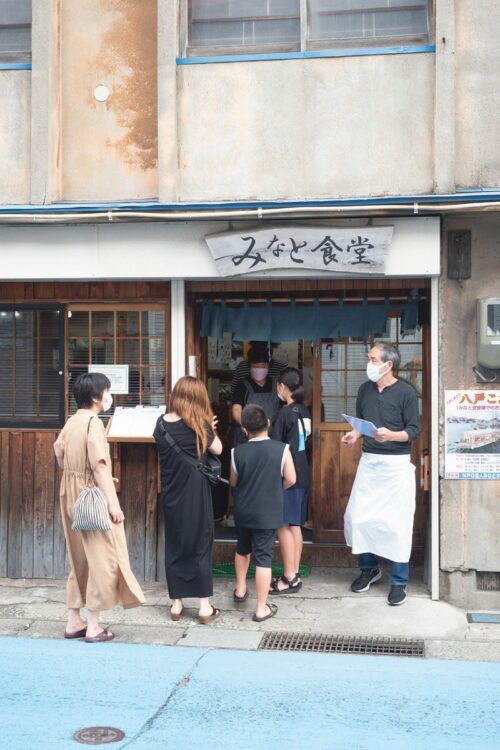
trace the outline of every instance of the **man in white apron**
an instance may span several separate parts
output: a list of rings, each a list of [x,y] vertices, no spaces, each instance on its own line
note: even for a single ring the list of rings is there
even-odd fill
[[[392,561],[388,603],[393,606],[403,604],[406,599],[415,505],[415,466],[410,462],[411,442],[418,438],[420,419],[417,393],[410,384],[395,377],[393,372],[400,366],[400,354],[393,344],[383,342],[375,345],[368,353],[367,375],[369,379],[359,387],[356,406],[356,416],[373,423],[378,429],[369,436],[363,436],[363,449],[344,519],[346,542],[359,557],[360,576],[351,584],[351,591],[358,593],[366,591],[381,577],[377,554]],[[342,437],[343,444],[351,448],[362,435],[356,429]]]

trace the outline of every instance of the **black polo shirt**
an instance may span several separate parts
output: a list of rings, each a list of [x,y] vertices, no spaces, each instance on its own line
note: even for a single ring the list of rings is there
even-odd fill
[[[420,422],[418,398],[417,392],[409,383],[398,379],[394,384],[385,387],[380,393],[376,383],[369,380],[361,385],[358,392],[356,406],[356,416],[374,423],[376,427],[384,427],[392,431],[406,431],[409,438],[408,442],[389,441],[382,443],[370,437],[363,437],[363,452],[386,455],[391,454],[409,454],[411,450],[411,442],[418,438],[420,430]]]

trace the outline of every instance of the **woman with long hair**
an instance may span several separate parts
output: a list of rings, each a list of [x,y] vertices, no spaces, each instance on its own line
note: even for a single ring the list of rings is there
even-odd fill
[[[197,378],[186,376],[178,380],[171,394],[168,412],[158,420],[154,433],[159,453],[161,476],[161,501],[165,522],[165,563],[168,591],[172,601],[170,614],[173,621],[179,620],[184,609],[183,598],[199,598],[198,618],[202,624],[207,624],[220,616],[220,610],[212,606],[209,599],[213,594],[212,567],[213,523],[213,512],[210,486],[207,479],[188,459],[197,459],[201,464],[206,462],[207,451],[217,455],[222,452],[222,444],[216,433],[216,423],[204,383]]]
[[[271,429],[270,436],[275,439],[289,444],[296,472],[296,484],[284,491],[284,525],[277,531],[284,568],[284,574],[273,581],[270,594],[293,593],[299,591],[302,585],[299,573],[300,562],[303,546],[303,540],[301,526],[305,523],[307,516],[307,503],[310,481],[310,474],[306,450],[306,441],[311,432],[311,422],[309,410],[303,405],[304,391],[299,371],[292,367],[287,367],[279,374],[277,387],[279,398],[287,404],[281,408]]]

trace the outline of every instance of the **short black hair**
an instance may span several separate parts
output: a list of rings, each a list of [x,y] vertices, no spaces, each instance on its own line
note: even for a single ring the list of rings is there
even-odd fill
[[[252,346],[248,353],[248,363],[252,364],[264,362],[268,363],[270,358],[268,348],[264,346]]]
[[[253,404],[248,404],[243,408],[241,421],[242,427],[246,429],[251,434],[256,434],[268,429],[268,419],[263,409],[259,405]]]
[[[295,403],[303,403],[305,392],[301,380],[300,372],[295,368],[291,367],[287,367],[281,371],[278,377],[278,382],[283,384],[289,388],[292,398]]]
[[[93,404],[93,398],[101,399],[105,390],[110,388],[111,384],[107,376],[102,373],[94,372],[86,372],[79,375],[76,380],[73,387],[73,395],[77,404],[78,408],[90,408]]]

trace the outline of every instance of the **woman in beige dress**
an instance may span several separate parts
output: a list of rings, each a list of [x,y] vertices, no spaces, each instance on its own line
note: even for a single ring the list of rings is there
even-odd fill
[[[72,391],[79,409],[67,422],[54,445],[57,462],[63,470],[60,491],[61,513],[71,571],[67,583],[68,619],[65,638],[84,638],[88,642],[102,642],[112,640],[115,634],[99,626],[100,611],[111,609],[120,603],[125,608],[137,607],[144,602],[144,595],[130,567],[123,522],[124,518],[114,486],[108,445],[103,424],[98,415],[111,407],[110,382],[102,373],[84,373],[77,378]],[[113,529],[109,531],[80,532],[72,530],[74,504],[82,488],[93,481],[106,498]],[[87,624],[82,620],[80,609],[87,607]]]

